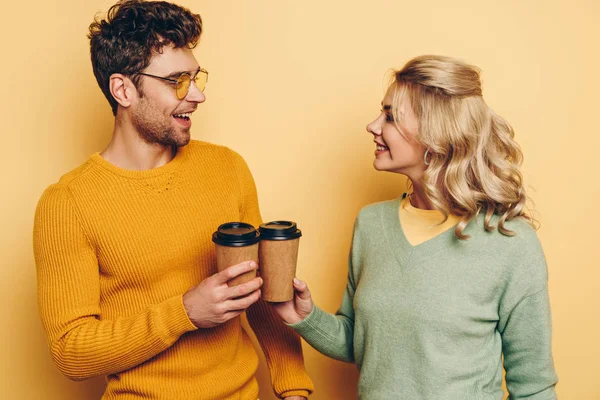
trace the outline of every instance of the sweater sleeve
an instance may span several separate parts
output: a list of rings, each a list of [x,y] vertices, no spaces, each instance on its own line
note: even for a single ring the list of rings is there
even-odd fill
[[[60,371],[69,378],[77,380],[119,372],[137,366],[171,346],[184,333],[196,329],[189,319],[183,307],[182,296],[176,296],[154,305],[135,315],[109,320],[102,319],[100,311],[100,295],[99,268],[95,250],[85,232],[67,188],[63,185],[54,185],[47,189],[39,201],[35,216],[33,242],[37,273],[39,312],[47,335],[51,354]]]
[[[302,396],[307,397],[314,389],[312,381],[306,372],[304,362],[300,338],[293,330],[286,326],[266,302],[261,299],[247,310],[247,319],[254,332],[263,351],[269,368],[273,390],[280,399],[291,396]],[[256,187],[250,171],[242,157],[235,153],[235,167],[240,187],[240,195],[241,199],[240,210],[241,221],[249,223],[257,227],[262,223],[258,202]]]
[[[534,400],[553,400],[557,398],[555,387],[558,380],[554,367],[551,346],[551,333],[552,329],[550,304],[547,283],[547,271],[545,259],[537,237],[533,235],[523,243],[524,250],[520,257],[523,268],[509,279],[506,291],[500,305],[500,317],[498,328],[502,336],[502,342],[507,388],[509,392],[509,400],[529,399]]]
[[[313,347],[320,352],[332,358],[346,362],[354,362],[354,311],[353,302],[358,280],[358,272],[360,268],[360,243],[359,226],[358,219],[355,223],[351,250],[348,262],[348,275],[346,288],[341,305],[335,315],[325,312],[316,306],[308,317],[299,323],[290,326],[297,332]]]

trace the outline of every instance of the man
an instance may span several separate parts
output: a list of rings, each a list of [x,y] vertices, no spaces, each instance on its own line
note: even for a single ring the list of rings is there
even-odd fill
[[[247,310],[248,319],[267,357],[274,391],[280,399],[305,399],[313,390],[311,379],[305,373],[299,339],[260,299],[261,278],[230,288],[227,281],[258,266],[252,262],[240,263],[217,274],[214,246],[210,236],[219,224],[230,221],[244,221],[257,226],[261,221],[255,186],[246,164],[238,154],[224,147],[190,140],[190,116],[205,99],[203,91],[208,75],[191,53],[203,31],[200,16],[171,3],[130,0],[114,4],[105,20],[96,21],[90,25],[91,56],[95,76],[115,115],[114,133],[106,149],[63,177],[47,189],[40,200],[35,217],[34,247],[38,276],[39,307],[53,359],[67,377],[77,380],[107,374],[107,387],[102,399],[256,399],[259,391],[255,376],[258,357],[240,323],[240,314]]]

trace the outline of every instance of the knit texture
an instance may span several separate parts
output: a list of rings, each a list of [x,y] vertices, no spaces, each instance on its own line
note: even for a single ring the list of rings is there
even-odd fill
[[[551,353],[551,320],[548,294],[546,262],[538,239],[532,228],[523,220],[511,220],[505,225],[516,232],[516,237],[504,236],[496,230],[490,233],[484,230],[482,216],[470,223],[465,232],[472,237],[467,240],[458,240],[450,229],[416,246],[412,246],[405,237],[398,215],[401,199],[368,205],[359,214],[356,221],[349,264],[348,282],[341,306],[334,316],[316,307],[305,320],[292,326],[317,350],[331,357],[348,362],[355,362],[360,372],[358,397],[362,400],[440,400],[481,400],[502,399],[502,354],[510,399],[556,400],[555,385],[557,381]]]
[[[236,153],[224,147],[194,141],[179,149],[172,161],[161,167],[144,171],[125,170],[108,163],[97,153],[81,166],[63,177],[44,192],[38,204],[34,229],[34,250],[37,268],[40,315],[47,334],[51,354],[59,369],[69,378],[78,380],[100,375],[107,375],[107,388],[102,399],[227,399],[256,400],[259,388],[254,377],[259,360],[249,337],[242,327],[239,317],[212,329],[197,329],[188,318],[182,303],[182,295],[189,289],[217,272],[215,249],[210,237],[219,224],[231,221],[243,221],[258,226],[261,220],[254,181],[243,159]],[[266,303],[259,301],[246,314],[264,352],[271,374],[273,389],[278,396],[307,395],[314,389],[305,371],[300,343],[297,333],[285,326]]]

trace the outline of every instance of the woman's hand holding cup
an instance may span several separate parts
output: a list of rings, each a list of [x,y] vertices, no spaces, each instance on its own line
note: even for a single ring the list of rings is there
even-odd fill
[[[269,303],[286,324],[291,324],[299,323],[304,320],[312,312],[314,305],[307,283],[296,278],[293,279],[294,293],[294,299],[285,302]]]

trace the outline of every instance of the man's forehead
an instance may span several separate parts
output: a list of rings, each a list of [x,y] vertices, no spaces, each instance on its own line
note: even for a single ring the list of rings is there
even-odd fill
[[[146,70],[151,70],[157,73],[170,74],[176,72],[194,72],[198,70],[199,64],[191,50],[187,48],[174,48],[171,46],[165,46],[160,53],[155,51]]]

